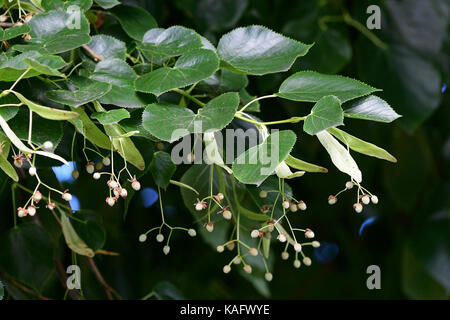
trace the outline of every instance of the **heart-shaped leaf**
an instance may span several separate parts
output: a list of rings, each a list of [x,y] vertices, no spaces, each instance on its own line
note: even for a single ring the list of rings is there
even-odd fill
[[[286,130],[284,131],[278,131],[270,134],[262,144],[252,147],[238,156],[233,163],[232,169],[235,177],[242,183],[251,184],[259,184],[272,174],[279,164],[286,159],[295,143],[296,139],[296,135],[291,130]]]
[[[176,170],[176,165],[172,161],[170,156],[167,152],[159,151],[155,152],[151,163],[150,164],[150,170],[152,174],[154,180],[157,185],[162,188],[166,188],[169,184],[172,177]]]
[[[191,50],[202,48],[202,41],[200,36],[194,30],[179,26],[174,26],[167,29],[157,28],[151,29],[146,32],[139,46],[151,61],[153,56],[158,57],[172,57],[181,55]]]
[[[292,65],[297,57],[305,55],[311,46],[291,39],[277,33],[263,26],[249,26],[235,29],[221,38],[217,48],[220,59],[226,63],[225,66],[229,66],[233,69],[244,73],[258,75],[287,71]]]
[[[201,133],[213,130],[220,130],[230,123],[234,117],[239,103],[239,95],[231,92],[220,95],[209,102],[195,114],[192,110],[175,105],[159,103],[149,105],[145,110],[143,114],[143,127],[153,135],[158,138],[165,141],[175,141],[184,136],[190,133]]]
[[[50,90],[45,93],[46,97],[51,100],[59,103],[64,104],[71,106],[77,107],[100,98],[109,92],[112,88],[111,84],[92,80],[89,85],[83,86],[78,89],[74,91],[66,90]]]
[[[52,241],[44,230],[36,224],[32,223],[24,223],[17,228],[13,228],[4,233],[0,242],[0,269],[16,279],[20,280],[24,284],[42,293],[42,291],[49,278],[54,272],[54,262],[53,257],[54,251]]]
[[[204,79],[213,74],[218,69],[218,56],[212,51],[204,49],[196,49],[182,55],[177,61],[174,67],[163,67],[147,74],[139,78],[135,81],[136,90],[149,93],[152,93],[158,96],[163,93],[173,89],[187,86]]]
[[[119,22],[126,33],[133,39],[141,41],[143,38],[145,33],[149,30],[157,27],[157,23],[153,17],[147,11],[137,7],[124,5],[121,5],[114,8],[110,11]]]
[[[111,110],[104,112],[96,112],[92,113],[91,118],[95,119],[104,125],[107,124],[117,123],[122,120],[128,118],[130,118],[130,115],[128,111],[124,109],[113,109],[115,110]]]
[[[145,99],[145,94],[139,94],[135,91],[134,82],[136,80],[137,76],[133,69],[124,61],[117,59],[109,59],[101,61],[97,64],[94,72],[90,77],[91,79],[110,84],[112,86],[111,90],[98,99],[102,104],[111,104],[126,108],[143,107],[148,103],[154,101],[154,96],[151,101],[150,98]]]
[[[58,11],[52,10],[33,17],[28,24],[31,28],[30,34],[31,38],[26,45],[15,45],[14,49],[21,51],[37,50],[42,53],[54,54],[72,50],[90,42],[89,29],[89,24],[84,15],[79,12],[74,14],[72,11]]]
[[[344,111],[344,116],[351,118],[367,120],[389,123],[395,120],[401,116],[395,112],[387,102],[380,98],[376,96],[371,95],[357,100],[352,103],[350,107]]]
[[[126,48],[125,43],[110,36],[106,35],[94,35],[91,40],[87,46],[91,49],[98,55],[104,59],[110,59],[114,58],[118,59],[125,60],[126,56]]]
[[[309,114],[304,121],[304,125],[303,127],[304,131],[311,135],[313,135],[325,129],[343,124],[344,114],[339,99],[334,96],[325,96],[318,101],[314,106]]]
[[[335,128],[329,128],[327,131],[329,132],[346,145],[351,149],[357,152],[368,155],[374,157],[396,163],[397,159],[385,150],[371,143],[364,141],[345,132],[339,129]]]
[[[321,74],[316,72],[306,71],[302,71],[294,74],[287,78],[281,85],[277,94],[278,96],[289,100],[311,102],[316,102],[325,96],[332,95],[336,96],[342,103],[346,101],[367,95],[379,90],[357,80],[342,76]]]

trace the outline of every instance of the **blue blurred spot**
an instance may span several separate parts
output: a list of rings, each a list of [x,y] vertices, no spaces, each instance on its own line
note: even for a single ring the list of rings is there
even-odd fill
[[[374,223],[376,219],[376,217],[370,217],[366,219],[362,224],[359,230],[359,235],[361,236],[364,229]]]
[[[76,180],[72,177],[72,172],[74,169],[74,161],[73,163],[72,161],[67,164],[69,165],[56,166],[52,167],[52,169],[55,174],[58,181],[63,182],[72,183]]]
[[[164,214],[167,216],[173,216],[175,215],[177,211],[176,207],[172,206],[168,205],[170,206],[165,206],[164,209]]]
[[[72,199],[69,203],[71,208],[72,208],[72,211],[79,211],[81,208],[80,203],[77,197],[73,195],[72,194]]]
[[[321,243],[320,247],[314,249],[314,255],[316,260],[320,263],[328,263],[332,261],[338,254],[339,253],[339,249],[338,245],[334,243],[322,242]]]
[[[447,88],[447,84],[445,83],[444,82],[441,89],[441,93],[444,93],[445,92]]]
[[[141,192],[142,203],[145,208],[147,208],[153,205],[158,199],[158,194],[156,190],[152,188],[143,188]]]

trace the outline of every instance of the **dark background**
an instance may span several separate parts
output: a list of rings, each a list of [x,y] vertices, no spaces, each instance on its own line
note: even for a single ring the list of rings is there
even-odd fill
[[[314,253],[312,266],[294,269],[291,261],[275,259],[274,280],[268,285],[248,280],[236,272],[225,276],[221,270],[229,258],[218,254],[200,237],[186,240],[185,236],[175,234],[170,255],[164,257],[160,245],[152,240],[143,244],[136,242],[137,236],[148,228],[159,223],[159,206],[143,208],[138,194],[131,203],[126,220],[122,220],[123,208],[105,209],[103,192],[84,172],[70,189],[82,201],[80,206],[95,210],[102,216],[107,232],[105,249],[120,252],[120,257],[98,256],[97,263],[108,283],[126,299],[139,299],[153,290],[160,296],[181,297],[192,299],[250,299],[261,298],[286,299],[448,299],[450,295],[450,231],[449,227],[450,191],[450,98],[445,84],[450,84],[449,56],[450,50],[449,1],[428,0],[346,1],[305,0],[299,1],[212,0],[144,1],[123,1],[148,9],[163,28],[173,25],[192,27],[216,44],[221,35],[238,26],[260,24],[306,43],[317,43],[308,55],[299,59],[288,73],[249,78],[248,92],[258,96],[275,92],[283,79],[294,71],[311,70],[354,77],[383,90],[380,94],[403,117],[391,124],[376,123],[347,119],[346,131],[386,149],[399,160],[396,164],[357,154],[353,155],[363,173],[364,185],[379,197],[379,205],[367,207],[360,216],[352,210],[353,195],[344,195],[334,207],[327,206],[327,196],[342,189],[347,177],[335,169],[326,153],[316,139],[303,133],[300,125],[282,126],[295,131],[299,137],[293,155],[329,168],[329,174],[308,175],[290,182],[295,195],[300,195],[309,205],[309,213],[293,219],[295,224],[311,226],[323,246]],[[388,46],[385,50],[375,45],[356,29],[344,21],[327,23],[326,29],[319,29],[319,19],[324,16],[341,16],[345,11],[364,25],[368,15],[365,10],[370,3],[381,6],[382,28],[373,32]],[[279,99],[261,101],[261,119],[275,120],[306,113],[305,105]],[[172,206],[167,219],[175,224],[189,226],[193,221],[176,188],[169,188],[164,195],[165,206]],[[102,288],[89,272],[84,259],[77,261],[82,265],[84,294],[91,299],[105,299]],[[4,186],[0,219],[0,232],[12,226],[9,188]],[[368,290],[366,286],[366,267],[377,264],[381,269],[381,290]],[[54,273],[43,287],[43,293],[54,298],[62,298],[64,292]],[[17,298],[31,298],[11,286],[10,296]],[[140,182],[147,187],[153,187],[152,178],[149,174]],[[70,262],[70,253],[60,253],[65,261]],[[178,181],[185,168],[179,168],[175,177]],[[66,250],[62,242],[60,252]]]

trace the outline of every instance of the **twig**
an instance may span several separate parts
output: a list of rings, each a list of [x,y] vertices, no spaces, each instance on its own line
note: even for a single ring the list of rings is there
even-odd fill
[[[88,258],[89,265],[95,276],[99,282],[103,287],[107,296],[108,300],[114,300],[112,295],[113,293],[116,297],[120,298],[120,296],[117,292],[117,291],[107,284],[99,270],[96,265],[94,259],[90,258]]]
[[[4,27],[6,28],[13,27],[14,25],[14,23],[6,22],[0,22],[0,27]]]
[[[40,300],[51,300],[51,299],[46,297],[39,294],[27,287],[23,285],[17,281],[8,276],[4,273],[0,271],[0,274],[2,278],[4,278],[11,284],[23,291],[34,296]]]
[[[103,57],[102,57],[96,53],[90,48],[86,45],[83,45],[82,48],[88,52],[94,59],[94,61],[100,61],[104,60]]]

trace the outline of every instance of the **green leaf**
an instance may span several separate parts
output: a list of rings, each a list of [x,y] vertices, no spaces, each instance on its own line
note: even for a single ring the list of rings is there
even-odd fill
[[[0,41],[6,41],[14,38],[23,34],[29,33],[31,31],[30,27],[26,24],[25,24],[18,26],[14,26],[10,28],[4,29],[0,27]]]
[[[15,279],[41,293],[49,277],[54,273],[53,246],[52,241],[42,228],[33,223],[25,223],[16,228],[10,229],[1,236],[0,243],[0,269]]]
[[[380,98],[372,95],[367,97],[359,99],[353,102],[348,109],[344,110],[344,116],[351,118],[367,120],[389,123],[397,119],[402,116],[396,113],[387,102]]]
[[[58,56],[39,56],[35,58],[23,58],[23,62],[31,68],[38,72],[39,74],[43,74],[53,76],[64,77],[66,76],[57,70],[58,69],[62,68],[65,64],[64,60]]]
[[[16,171],[12,165],[11,164],[7,159],[9,154],[10,143],[7,139],[2,136],[0,136],[0,168],[12,179],[17,182],[19,179]]]
[[[235,29],[221,38],[217,48],[219,56],[225,63],[233,69],[247,74],[260,75],[285,71],[289,70],[297,57],[305,55],[311,46],[288,38],[262,26],[250,26]]]
[[[181,300],[185,299],[183,296],[175,286],[170,283],[166,281],[160,281],[153,287],[153,291],[155,296],[158,300]]]
[[[76,232],[63,210],[60,210],[61,220],[60,218],[62,230],[67,246],[73,251],[78,254],[89,257],[94,257],[95,254],[93,250],[87,246],[87,245],[79,236]]]
[[[123,129],[119,124],[106,124],[108,125],[103,125],[107,134],[112,137],[112,141],[114,149],[128,162],[132,164],[140,170],[145,170],[145,162],[141,154],[134,144],[130,137],[125,137],[126,132]],[[95,108],[97,112],[105,112],[106,110],[98,103],[94,103]]]
[[[79,236],[79,237],[85,241],[86,245],[94,251],[94,252],[100,249],[104,246],[106,239],[106,232],[101,223],[101,219],[93,213],[80,211],[77,211],[76,214],[77,219],[85,221],[83,223],[74,219],[71,220],[71,223],[75,231]]]
[[[73,118],[78,117],[78,114],[74,112],[65,110],[52,108],[43,106],[33,102],[24,97],[23,95],[17,92],[13,91],[14,95],[22,102],[28,106],[30,110],[36,113],[40,116],[46,119],[53,120],[68,120]]]
[[[261,144],[251,148],[239,155],[235,160],[232,167],[234,175],[240,182],[248,184],[259,184],[272,174],[279,164],[286,159],[295,143],[296,139],[296,135],[290,129],[273,133]]]
[[[45,93],[46,97],[51,100],[59,103],[64,104],[75,107],[86,104],[87,103],[99,99],[110,91],[112,87],[111,84],[106,83],[97,81],[92,81],[90,85],[83,86],[77,90],[73,91],[67,90],[50,90]]]
[[[146,11],[142,9],[137,7],[124,5],[121,5],[114,8],[110,11],[113,15],[119,22],[126,33],[133,39],[141,41],[148,30],[152,29],[157,27],[157,23],[151,14]]]
[[[304,121],[303,130],[309,134],[313,135],[325,129],[343,124],[344,113],[341,107],[341,104],[338,98],[334,96],[325,96],[318,101],[314,106],[309,114]]]
[[[149,139],[153,141],[159,141],[159,139],[154,136],[144,129],[142,122],[143,109],[138,109],[130,112],[130,117],[131,118],[122,120],[120,124],[123,129],[128,132],[133,131],[140,131],[134,135],[136,136],[143,137],[147,139]]]
[[[336,75],[327,75],[309,71],[302,71],[294,74],[287,78],[281,85],[277,94],[280,97],[291,100],[297,101],[316,102],[325,96],[332,95],[336,96],[342,103],[349,100],[364,96],[379,90],[361,82],[350,78]]]
[[[150,170],[152,174],[154,180],[157,185],[162,188],[166,188],[169,184],[172,177],[176,170],[176,165],[172,161],[170,156],[167,152],[159,151],[155,152],[151,163],[150,164]]]
[[[346,145],[351,149],[355,151],[363,154],[396,163],[397,159],[385,150],[371,143],[367,142],[353,136],[339,129],[335,128],[331,128],[327,130],[329,132]]]
[[[30,34],[31,38],[26,45],[15,45],[14,49],[21,51],[37,50],[42,53],[56,54],[77,48],[90,42],[89,29],[89,24],[83,13],[79,18],[79,25],[76,25],[78,21],[72,13],[67,11],[50,11],[36,15],[32,18],[28,24],[31,28]]]
[[[136,90],[144,92],[152,93],[158,96],[165,92],[169,91],[173,89],[187,86],[204,79],[213,74],[218,69],[218,59],[216,54],[210,50],[200,49],[196,49],[182,55],[177,61],[174,67],[163,67],[147,74],[139,78],[135,81]]]
[[[112,58],[124,60],[126,59],[126,48],[125,43],[110,36],[101,34],[103,35],[96,35],[92,37],[91,42],[87,46],[91,49],[98,55],[104,59],[112,59]]]
[[[14,81],[18,79],[22,74],[24,74],[23,79],[33,77],[42,73],[38,70],[32,69],[24,73],[29,67],[24,61],[26,58],[31,59],[38,59],[39,63],[46,66],[51,69],[59,69],[63,67],[65,63],[61,58],[51,57],[47,56],[43,58],[38,52],[34,51],[29,51],[12,57],[4,55],[0,55],[0,81]]]
[[[145,34],[142,40],[142,43],[138,44],[139,48],[143,50],[149,60],[153,60],[152,56],[159,57],[173,57],[181,55],[195,49],[199,49],[203,46],[201,38],[194,30],[179,26],[174,26],[167,29],[157,28],[148,30]]]
[[[96,3],[104,9],[109,9],[114,7],[120,4],[120,1],[116,0],[95,0]]]
[[[94,72],[90,77],[91,79],[102,82],[111,84],[111,90],[101,97],[99,101],[104,104],[111,104],[127,108],[144,107],[150,100],[149,98],[145,99],[144,94],[139,94],[135,91],[134,82],[136,80],[137,76],[133,69],[124,61],[116,59],[109,59],[101,61],[97,64]],[[154,101],[152,97],[152,102]]]
[[[325,168],[317,165],[306,162],[300,159],[294,157],[290,155],[287,155],[289,156],[285,159],[285,163],[289,166],[298,170],[300,170],[308,172],[318,172],[327,173],[328,169]]]
[[[83,108],[79,108],[71,107],[72,111],[73,111],[79,114],[79,118],[69,120],[75,127],[79,133],[86,137],[89,141],[101,148],[109,150],[111,147],[111,143],[108,137],[94,124],[86,113]]]
[[[190,109],[175,105],[159,103],[149,105],[145,110],[143,114],[143,127],[153,135],[158,138],[165,141],[175,141],[184,136],[190,133],[201,133],[212,130],[220,130],[230,123],[234,117],[239,103],[239,99],[238,94],[233,92],[223,94],[209,101],[204,107],[199,109],[197,115]]]
[[[111,110],[104,112],[96,112],[92,113],[91,118],[95,119],[104,125],[107,124],[117,123],[122,120],[128,118],[130,118],[130,115],[128,111],[124,109],[113,109],[115,110]]]

